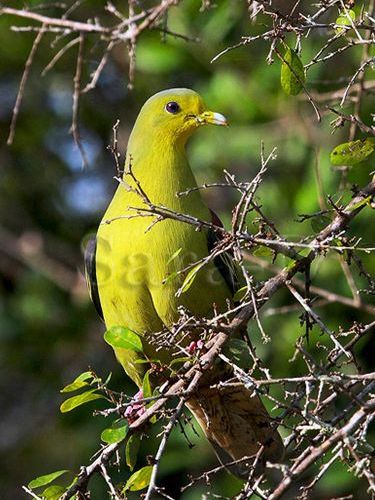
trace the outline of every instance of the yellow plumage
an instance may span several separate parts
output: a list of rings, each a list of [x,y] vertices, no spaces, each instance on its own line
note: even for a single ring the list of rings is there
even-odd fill
[[[211,261],[198,272],[191,286],[185,293],[176,294],[185,279],[183,274],[164,282],[168,276],[209,255],[209,235],[206,229],[198,231],[191,225],[167,218],[152,225],[154,219],[143,213],[137,215],[137,210],[147,208],[145,201],[134,190],[138,183],[152,203],[208,221],[212,218],[198,191],[193,191],[187,196],[178,197],[177,193],[197,186],[186,156],[185,143],[190,136],[201,124],[210,123],[225,125],[226,121],[222,115],[208,111],[199,95],[189,89],[172,89],[155,95],[146,102],[137,119],[129,140],[125,167],[124,182],[120,184],[104,216],[97,235],[95,266],[91,276],[98,293],[96,300],[100,305],[107,328],[120,325],[127,327],[141,336],[145,353],[150,358],[157,357],[163,361],[169,360],[169,352],[157,351],[148,340],[148,336],[171,326],[179,319],[178,309],[181,305],[197,317],[212,316],[214,304],[218,310],[224,310],[233,292],[228,276]],[[209,438],[232,458],[234,449],[247,449],[250,455],[259,447],[258,438],[262,434],[272,438],[270,452],[278,458],[281,448],[279,435],[269,427],[269,418],[258,398],[250,398],[250,394],[245,388],[238,392],[246,401],[239,421],[236,415],[237,400],[202,387],[207,403],[201,405],[199,397],[192,399],[189,404]],[[250,407],[263,418],[263,431],[252,433],[252,444],[237,446],[240,433],[230,431],[230,406],[233,412],[233,422],[236,426],[240,420],[246,427],[246,412]],[[127,349],[115,349],[116,356],[130,377],[141,387],[145,366],[135,362],[139,355]],[[225,413],[226,428],[221,431],[215,414]],[[249,416],[248,428],[254,427],[254,418]],[[220,431],[224,437],[219,440]],[[170,259],[177,252],[177,257]]]

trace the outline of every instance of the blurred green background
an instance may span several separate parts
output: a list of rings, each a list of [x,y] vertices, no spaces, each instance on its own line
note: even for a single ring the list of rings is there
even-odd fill
[[[221,0],[202,12],[200,0],[187,0],[168,11],[168,29],[201,39],[193,43],[154,31],[145,32],[138,41],[134,90],[127,90],[128,55],[126,45],[116,46],[95,90],[81,97],[79,123],[90,167],[83,169],[80,155],[70,134],[73,80],[78,46],[69,50],[46,76],[39,75],[57,49],[52,49],[53,33],[45,36],[35,58],[23,100],[13,146],[6,146],[12,111],[23,68],[35,34],[10,32],[11,24],[30,24],[5,16],[0,17],[0,424],[0,499],[25,498],[20,488],[34,477],[63,468],[75,471],[98,449],[101,430],[110,424],[102,417],[92,417],[92,407],[104,407],[99,401],[61,416],[59,389],[89,367],[105,378],[112,371],[111,387],[132,394],[136,388],[126,379],[107,344],[102,339],[103,327],[88,297],[82,273],[82,240],[96,227],[116,187],[114,163],[108,148],[114,121],[120,120],[119,137],[122,154],[139,108],[150,95],[168,87],[189,87],[201,93],[210,108],[226,115],[232,125],[228,129],[206,128],[198,132],[189,143],[189,156],[199,183],[223,180],[223,168],[248,181],[259,171],[261,140],[267,153],[276,145],[278,156],[271,164],[258,194],[265,212],[283,234],[290,238],[312,234],[311,222],[297,223],[297,214],[319,211],[318,168],[324,195],[340,195],[341,173],[330,166],[329,151],[348,138],[348,126],[331,136],[329,123],[334,117],[326,112],[318,125],[313,110],[303,97],[287,97],[280,88],[280,62],[265,64],[269,45],[262,41],[234,50],[210,65],[210,61],[220,50],[240,40],[241,36],[262,33],[270,19],[260,16],[253,23],[248,20],[247,3]],[[272,341],[264,345],[253,321],[249,331],[261,358],[274,376],[301,375],[304,366],[290,362],[296,339],[304,332],[299,323],[300,310],[281,315],[272,309],[294,303],[287,290],[280,291],[262,312],[262,322]],[[177,497],[180,485],[187,483],[187,473],[197,475],[218,462],[206,441],[189,432],[195,448],[189,449],[180,431],[175,429],[161,467],[161,480],[170,495]],[[359,65],[362,49],[356,46],[333,60],[312,67],[308,74],[308,88],[317,93],[341,88]],[[312,492],[312,498],[330,498],[356,492],[354,498],[367,498],[365,482],[347,473],[341,465],[331,467]],[[315,262],[312,269],[313,284],[349,297],[351,293],[337,257],[333,256]],[[331,329],[350,327],[353,321],[368,322],[374,316],[335,304],[317,310]],[[204,193],[208,203],[228,225],[236,195],[231,191],[211,190]],[[102,44],[92,35],[86,41],[83,78],[86,82],[100,59]],[[373,218],[367,209],[351,225],[350,234],[362,236],[362,245],[373,244]],[[238,492],[242,483],[223,472],[213,482],[212,492],[229,496]],[[325,41],[325,32],[315,31],[302,41],[302,61],[307,63]],[[84,2],[73,14],[74,19],[90,19],[102,12],[103,2]],[[367,337],[356,348],[358,359],[363,368],[371,368],[374,344]],[[374,165],[369,162],[348,172],[349,182],[364,186]],[[156,451],[157,439],[144,440],[139,465],[145,464],[145,456]],[[363,102],[362,117],[369,124],[375,101],[370,96]],[[201,483],[181,497],[187,500],[197,499],[208,489]],[[106,485],[95,478],[93,500],[105,498]],[[366,282],[351,265],[357,288],[366,288]],[[308,348],[312,353],[320,332],[314,328]],[[270,274],[253,268],[257,280],[266,279]],[[363,256],[368,269],[375,268],[370,256]],[[120,481],[127,477],[128,471],[114,472]],[[62,12],[52,7],[47,14],[57,16]],[[126,16],[125,4],[114,2]],[[8,2],[14,7],[23,7],[23,2]],[[289,42],[293,47],[295,40],[291,34]],[[56,42],[59,49],[67,41]],[[284,265],[280,256],[275,263]],[[250,218],[249,229],[255,226]]]

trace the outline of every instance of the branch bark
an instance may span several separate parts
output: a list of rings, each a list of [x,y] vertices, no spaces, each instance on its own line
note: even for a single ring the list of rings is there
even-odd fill
[[[130,425],[130,430],[134,431],[144,425],[153,415],[157,413],[172,396],[178,396],[183,394],[186,399],[187,389],[191,394],[197,388],[200,380],[206,371],[210,369],[230,336],[248,323],[255,313],[254,302],[249,302],[233,319],[228,325],[218,325],[218,332],[207,345],[208,351],[202,355],[194,366],[184,365],[185,373],[182,374],[180,379],[173,383],[153,406],[147,409],[143,415]],[[313,261],[319,253],[319,245],[348,227],[352,219],[364,208],[366,198],[375,196],[375,181],[372,181],[364,188],[338,213],[333,221],[321,231],[311,243],[312,250],[306,257],[295,262],[290,266],[285,268],[267,281],[256,296],[256,300],[258,309],[298,272],[304,270],[305,266]],[[60,499],[69,500],[75,493],[85,491],[92,475],[106,464],[124,442],[120,442],[106,446],[92,464],[86,467],[82,467],[77,480]],[[343,428],[314,451],[315,458],[311,460],[311,455],[303,461],[293,473],[293,477],[297,477],[322,454],[331,447],[344,435],[360,425],[370,409],[375,408],[375,401],[368,408],[359,410]],[[285,478],[285,486],[279,486],[281,493],[290,486],[293,478]],[[168,212],[162,215],[167,218],[177,218],[174,214]],[[159,209],[156,214],[160,215],[162,213]],[[271,498],[277,499],[280,495]],[[186,218],[181,220],[186,223]]]
[[[365,420],[368,416],[369,413],[375,409],[375,399],[371,399],[365,407],[358,410],[343,427],[327,439],[319,446],[315,447],[303,461],[293,470],[293,467],[287,474],[274,491],[268,498],[271,500],[277,500],[289,489],[293,482],[295,480],[308,468],[312,465],[325,453],[341,440],[351,435]]]

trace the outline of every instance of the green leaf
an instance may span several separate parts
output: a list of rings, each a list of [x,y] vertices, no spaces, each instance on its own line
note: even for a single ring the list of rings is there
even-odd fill
[[[152,370],[148,370],[144,376],[142,386],[142,390],[143,398],[148,398],[152,396],[153,396],[152,387],[151,388],[150,377],[150,371]],[[154,424],[157,420],[156,416],[154,416],[149,419],[150,424]],[[146,408],[150,408],[154,403],[155,405],[155,401],[151,401],[146,404],[145,403]]]
[[[224,354],[232,361],[238,366],[243,369],[248,368],[250,359],[248,346],[246,342],[240,339],[233,338],[229,340],[223,350]]]
[[[71,482],[66,489],[68,489],[72,487],[78,480],[78,476],[77,476],[73,477],[73,478]],[[72,498],[72,500],[78,500],[77,495],[76,493]]]
[[[113,444],[121,441],[125,438],[128,431],[128,425],[122,418],[120,421],[116,422],[109,428],[104,429],[101,434],[101,440],[108,444]]]
[[[356,17],[356,16],[355,12],[351,9],[346,9],[346,13],[345,11],[341,11],[338,18],[336,19],[335,23],[338,27],[334,30],[338,33],[340,33],[347,30],[346,29],[339,26],[350,26],[353,24],[350,20],[354,21]]]
[[[236,291],[233,297],[233,302],[238,302],[243,299],[246,294],[247,290],[247,286],[243,286],[245,287],[242,287]]]
[[[182,250],[182,247],[179,248],[179,249],[174,252],[167,262],[167,266],[168,265],[179,256]]]
[[[154,424],[158,421],[158,417],[157,415],[153,415],[149,420],[150,424]],[[158,387],[155,387],[152,394],[153,397],[157,397],[160,396],[160,392]],[[152,401],[146,405],[146,408],[148,408],[155,404],[156,400],[154,400]]]
[[[47,488],[43,491],[41,495],[43,499],[48,500],[59,500],[61,496],[65,493],[66,489],[62,486],[58,485],[52,485]]]
[[[274,256],[274,251],[270,248],[266,246],[262,245],[260,245],[251,253],[254,255],[260,257],[269,257],[273,258]]]
[[[40,476],[36,478],[29,482],[28,487],[30,489],[34,489],[49,484],[59,477],[69,471],[67,470],[60,470],[46,475]]]
[[[200,270],[203,265],[204,264],[200,263],[196,265],[187,273],[187,274],[182,285],[180,289],[180,294],[184,293],[189,290],[189,289],[193,283],[199,270]]]
[[[169,282],[173,281],[177,277],[179,273],[176,271],[167,275],[165,279],[164,277],[163,284],[171,283]]]
[[[334,148],[330,155],[330,159],[332,164],[336,166],[340,166],[345,165],[350,166],[355,165],[363,161],[367,158],[374,152],[375,148],[375,138],[367,138],[364,140],[358,140],[340,144]]]
[[[104,398],[104,396],[95,392],[97,389],[92,389],[76,396],[70,398],[63,402],[60,407],[60,411],[63,413],[68,412],[72,410],[81,405],[97,399]]]
[[[107,377],[107,378],[104,383],[104,386],[107,386],[109,383],[112,377],[112,372],[110,372],[108,376]]]
[[[141,469],[135,472],[128,480],[122,492],[131,491],[137,491],[141,490],[145,488],[149,485],[151,477],[153,466],[146,466]]]
[[[143,398],[147,398],[152,396],[152,391],[150,381],[150,370],[147,370],[147,371],[144,376],[142,384],[142,388]]]
[[[129,439],[126,445],[125,453],[126,459],[126,463],[129,467],[132,472],[136,463],[138,453],[140,446],[140,441],[139,434],[132,434]]]
[[[304,67],[299,57],[295,51],[289,47],[287,47],[282,64],[281,69],[281,85],[284,91],[288,95],[296,95],[300,93],[306,80]]]
[[[90,384],[86,381],[95,377],[91,371],[87,371],[82,373],[73,381],[73,382],[67,385],[62,389],[59,391],[62,393],[72,392],[89,385]]]
[[[134,360],[134,363],[139,364],[148,364],[152,362],[153,363],[157,363],[160,361],[153,359],[147,359],[139,358]]]
[[[311,226],[313,231],[317,233],[321,231],[331,222],[330,218],[324,215],[318,215],[320,216],[313,217],[311,221]]]
[[[300,248],[298,252],[299,258],[303,258],[307,257],[310,253],[311,252],[311,248],[309,247],[303,247],[305,248]],[[294,262],[293,260],[292,265],[294,265],[295,261]]]
[[[114,326],[105,332],[104,338],[107,343],[113,347],[117,347],[121,348],[130,349],[139,352],[143,352],[142,342],[139,336],[135,333],[129,329],[121,326]]]
[[[181,356],[183,357],[174,358],[169,365],[169,368],[171,368],[176,364],[181,364],[187,362],[191,362],[192,360],[192,358],[188,356]]]
[[[369,196],[367,197],[353,205],[350,209],[351,212],[367,204],[370,204],[372,196]]]

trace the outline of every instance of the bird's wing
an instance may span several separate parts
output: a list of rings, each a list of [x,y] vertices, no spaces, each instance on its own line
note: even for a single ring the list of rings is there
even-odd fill
[[[100,301],[96,272],[96,255],[97,241],[96,236],[92,236],[87,242],[84,253],[85,275],[91,299],[100,317],[103,319],[103,313]]]
[[[85,275],[91,299],[100,317],[103,319],[103,313],[99,295],[96,271],[96,259],[97,239],[95,235],[88,239],[84,253]],[[240,287],[240,283],[237,270],[233,262],[233,255],[229,252],[225,252],[214,258],[214,263],[227,285],[233,296]],[[214,230],[209,230],[207,236],[208,250],[211,252],[220,241],[220,237]],[[210,209],[212,223],[217,226],[223,227],[222,220]]]
[[[232,252],[224,252],[214,258],[214,263],[217,268],[224,279],[231,292],[233,296],[240,287],[240,282],[239,278],[238,271],[235,266],[233,260],[233,256]],[[207,237],[208,244],[208,248],[210,252],[214,249],[218,242],[220,242],[220,236],[213,230],[209,230]],[[211,214],[211,220],[213,224],[217,226],[222,228],[224,227],[220,219],[214,211],[210,210]]]

